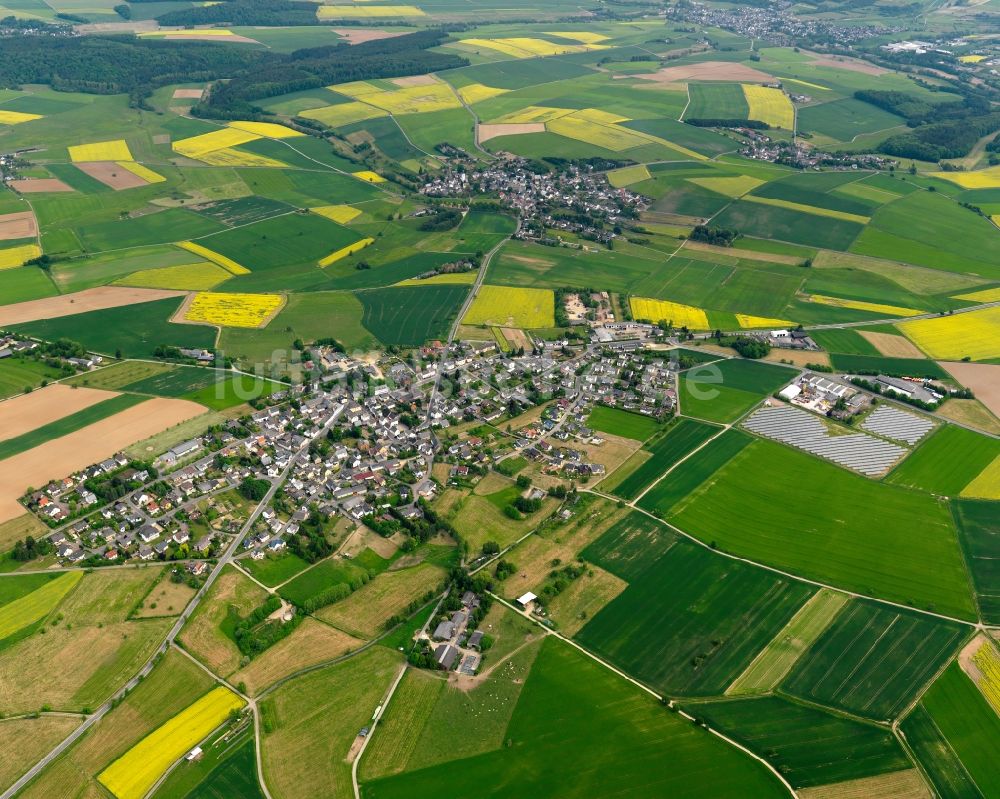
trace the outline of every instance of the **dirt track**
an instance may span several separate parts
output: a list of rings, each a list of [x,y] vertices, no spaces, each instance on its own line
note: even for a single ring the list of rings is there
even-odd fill
[[[0,402],[0,440],[6,440],[38,428],[107,399],[117,396],[116,392],[87,388],[75,388],[62,384],[57,384]]]
[[[25,509],[16,501],[30,487],[40,487],[50,480],[63,477],[112,455],[130,445],[203,413],[204,407],[193,402],[182,400],[156,398],[149,400],[106,419],[63,437],[45,443],[27,452],[0,461],[0,523],[22,514]]]
[[[65,295],[9,305],[0,307],[0,326],[19,324],[44,319],[63,317],[91,311],[118,307],[185,295],[183,291],[106,286]]]

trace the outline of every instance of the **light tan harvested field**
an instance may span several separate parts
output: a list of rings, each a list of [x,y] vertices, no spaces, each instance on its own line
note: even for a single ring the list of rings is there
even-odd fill
[[[972,389],[977,399],[996,416],[1000,416],[1000,365],[959,362],[941,362],[941,366],[945,368],[956,380],[964,386]]]
[[[596,566],[590,566],[585,574],[573,582],[548,604],[549,615],[557,624],[562,635],[573,636],[600,610],[624,591],[628,584],[620,578]]]
[[[427,563],[423,563],[416,566],[398,571],[387,571],[380,574],[346,599],[321,609],[316,615],[321,619],[352,635],[362,638],[371,638],[383,631],[386,620],[404,611],[408,604],[431,590],[440,588],[446,574],[443,568]]]
[[[342,553],[356,556],[368,548],[383,558],[388,559],[395,555],[399,547],[390,539],[376,533],[363,525],[359,525],[357,529],[346,539],[341,549]]]
[[[25,512],[7,521],[0,523],[0,551],[5,551],[11,548],[16,541],[21,540],[30,535],[36,538],[49,532],[49,528],[42,523],[31,513]]]
[[[70,186],[60,180],[52,178],[42,178],[38,179],[13,180],[7,184],[15,190],[22,193],[70,192],[74,191]]]
[[[868,799],[873,796],[882,799],[929,799],[932,795],[916,768],[878,776],[847,781],[819,787],[800,789],[796,793],[802,799]]]
[[[438,82],[432,75],[413,75],[411,76],[396,78],[390,81],[401,88],[410,87],[434,85]]]
[[[682,244],[684,249],[717,254],[731,258],[735,257],[742,260],[749,260],[792,265],[796,266],[801,265],[803,259],[796,256],[722,247],[701,242],[694,241],[689,239]]]
[[[533,345],[529,336],[525,331],[517,328],[501,328],[502,335],[514,349],[523,348],[527,350],[531,349]]]
[[[832,67],[839,69],[854,71],[870,75],[882,75],[891,71],[862,60],[848,57],[826,55],[807,51],[801,51],[810,58],[810,64],[814,66]]]
[[[775,76],[736,62],[707,61],[686,65],[663,68],[653,73],[636,75],[632,77],[659,83],[681,83],[689,81],[729,81],[752,82],[772,82]]]
[[[363,43],[369,41],[391,38],[403,35],[409,31],[390,31],[371,28],[332,28],[331,30],[346,40],[351,45]]]
[[[50,480],[60,478],[107,458],[130,445],[178,423],[202,414],[205,408],[193,402],[182,400],[155,398],[65,436],[45,443],[31,450],[0,461],[0,521],[11,519],[24,512],[17,500],[29,488],[43,485]]]
[[[137,304],[166,298],[185,296],[184,291],[106,286],[60,296],[7,305],[0,308],[0,327],[45,319],[57,318],[92,311]]]
[[[829,353],[822,351],[810,351],[788,350],[774,348],[763,360],[778,363],[786,362],[800,367],[804,367],[808,364],[819,364],[827,366],[831,365]]]
[[[204,90],[202,89],[176,89],[172,95],[172,99],[199,99],[203,96]]]
[[[84,173],[117,191],[125,189],[141,187],[147,185],[145,180],[128,170],[119,166],[114,162],[81,162],[73,164]]]
[[[79,711],[88,707],[95,709],[139,670],[164,638],[172,622],[168,619],[105,624],[101,626],[64,624],[45,628],[45,635],[38,632],[0,651],[0,712],[7,714],[30,712],[47,703],[55,710]]]
[[[245,683],[249,695],[254,696],[279,680],[302,669],[335,659],[361,646],[362,641],[312,618],[306,618],[295,632],[253,659],[249,665],[232,675],[229,680],[232,684]]]
[[[910,340],[901,335],[897,335],[871,331],[859,331],[860,335],[869,341],[882,355],[890,357],[923,359],[924,355]]]
[[[995,416],[981,403],[975,399],[952,399],[937,408],[936,415],[949,420],[975,428],[994,435],[1000,435],[1000,420]]]
[[[6,440],[38,428],[108,399],[118,396],[116,392],[87,388],[75,388],[62,384],[54,384],[44,388],[0,402],[0,440]]]
[[[217,674],[230,674],[239,667],[240,653],[234,642],[222,631],[221,626],[228,616],[230,606],[234,607],[241,616],[245,616],[266,599],[267,593],[258,585],[234,568],[226,567],[181,632],[180,637],[186,649]]]
[[[498,124],[480,124],[478,127],[478,137],[480,142],[484,142],[497,137],[511,135],[516,135],[532,133],[541,133],[545,132],[545,127],[544,123],[502,123]]]
[[[38,229],[36,220],[33,211],[26,211],[12,214],[0,215],[0,240],[10,240],[37,236]]]
[[[194,596],[195,590],[185,582],[175,582],[166,574],[163,579],[145,596],[141,606],[133,614],[132,618],[150,618],[176,616],[180,614]]]
[[[4,751],[4,756],[0,760],[0,791],[5,789],[37,762],[81,723],[81,719],[67,716],[46,716],[33,719],[29,718],[13,719],[0,721],[0,751]]]
[[[192,29],[192,31],[178,31],[169,33],[161,38],[168,41],[208,41],[218,43],[246,43],[261,44],[257,40],[240,35],[221,36],[202,33]]]

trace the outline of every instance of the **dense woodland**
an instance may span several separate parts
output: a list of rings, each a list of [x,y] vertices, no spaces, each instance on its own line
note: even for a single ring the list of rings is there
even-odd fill
[[[463,66],[469,63],[461,57],[427,51],[448,37],[444,30],[427,30],[393,38],[350,46],[345,44],[305,49],[288,54],[200,42],[143,41],[132,37],[83,37],[39,36],[5,39],[0,51],[0,86],[13,87],[31,83],[48,84],[58,90],[102,94],[129,93],[133,105],[142,106],[153,89],[163,85],[228,79],[225,84],[216,84],[207,100],[194,107],[193,115],[222,119],[263,117],[264,113],[253,105],[253,100],[347,81],[406,76]]]
[[[930,103],[907,92],[875,90],[862,90],[854,93],[856,98],[903,117],[912,131],[888,137],[879,148],[890,155],[933,162],[948,158],[957,158],[966,155],[981,137],[1000,128],[1000,113],[991,110],[991,104],[986,99],[971,95],[954,102]]]
[[[265,26],[300,26],[321,24],[317,17],[315,3],[292,0],[235,0],[207,6],[170,11],[157,17],[157,21],[163,26],[189,26],[219,24]],[[322,24],[330,24],[326,20]]]

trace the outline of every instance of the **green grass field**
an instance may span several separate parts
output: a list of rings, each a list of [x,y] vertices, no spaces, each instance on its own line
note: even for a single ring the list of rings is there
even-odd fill
[[[716,797],[730,795],[765,797],[787,795],[786,791],[764,767],[695,726],[665,711],[655,700],[560,642],[548,638],[543,644],[507,728],[504,746],[456,765],[455,761],[365,782],[361,794],[367,799],[394,799],[445,794],[493,797],[538,795],[556,799],[606,794],[608,773],[615,773],[616,795],[623,799],[658,796]]]
[[[694,83],[687,85],[690,101],[684,116],[689,119],[721,119],[740,120],[748,118],[749,108],[742,87],[737,83]]]
[[[326,589],[338,584],[348,585],[353,581],[360,581],[366,579],[366,571],[352,562],[339,559],[328,559],[318,563],[280,588],[280,596],[301,607],[308,600]]]
[[[811,331],[810,336],[824,349],[832,353],[841,353],[850,355],[879,356],[879,351],[870,342],[853,329],[846,328]]]
[[[865,227],[856,222],[816,215],[796,210],[745,201],[736,201],[712,221],[719,226],[740,230],[746,235],[775,239],[792,243],[835,250],[847,250]]]
[[[917,359],[885,357],[881,356],[851,355],[835,353],[831,357],[831,362],[838,371],[872,374],[881,373],[893,376],[914,377],[927,377],[937,379],[945,379],[949,377],[948,373],[934,361]]]
[[[975,589],[977,601],[983,621],[989,624],[1000,624],[1000,565],[996,557],[997,547],[1000,540],[1000,520],[997,513],[997,503],[977,500],[953,500],[952,509],[961,542]]]
[[[628,581],[626,590],[597,613],[577,634],[576,639],[644,682],[672,695],[710,695],[722,693],[812,594],[810,586],[781,578],[763,570],[719,557],[692,543],[678,541],[659,557],[645,553],[641,572],[637,572],[633,560],[627,569],[617,569],[615,560],[624,556],[612,550],[597,560],[597,564]],[[621,542],[618,530],[603,534]],[[632,543],[619,544],[631,549]]]
[[[895,484],[919,489],[939,495],[954,497],[1000,454],[1000,441],[954,425],[941,426],[889,474],[888,481]]]
[[[800,660],[782,685],[783,690],[797,696],[880,721],[890,720],[900,713],[947,660],[954,655],[968,633],[965,627],[864,600],[854,600]]]
[[[681,413],[714,422],[731,422],[748,411],[766,395],[778,389],[795,375],[790,370],[776,365],[738,359],[730,359],[694,368],[683,373],[679,380],[679,398]]]
[[[904,124],[903,119],[868,103],[852,98],[843,98],[834,101],[808,106],[799,110],[798,115],[799,130],[816,133],[847,143],[859,135],[883,130]]]
[[[686,705],[686,710],[769,761],[798,789],[878,775],[909,768],[911,764],[889,729],[863,723],[775,697],[763,697]]]
[[[596,406],[589,415],[587,421],[587,426],[595,430],[643,442],[659,429],[660,425],[654,418],[605,406]]]
[[[925,707],[920,702],[900,725],[901,731],[912,750],[938,796],[942,799],[963,799],[967,797],[980,797],[985,796],[977,787],[968,771]]]
[[[308,563],[293,553],[285,553],[279,556],[268,556],[261,560],[246,558],[239,561],[240,565],[255,578],[265,585],[272,587],[289,580],[307,567]]]
[[[641,454],[642,460],[638,468],[630,469],[631,458],[620,468],[627,469],[627,476],[619,482],[611,482],[606,488],[619,496],[629,499],[634,499],[651,483],[666,471],[720,430],[716,426],[686,418],[680,418],[665,429],[663,433],[648,443],[634,458]],[[608,480],[615,481],[615,476],[611,475]],[[679,470],[685,472],[687,465]],[[646,452],[652,457],[646,458]]]
[[[6,397],[23,392],[29,388],[37,388],[43,380],[50,380],[61,376],[61,372],[40,361],[36,361],[27,358],[11,357],[0,361],[0,397]]]
[[[362,324],[383,343],[405,346],[417,346],[430,339],[439,339],[447,337],[448,327],[468,293],[468,286],[436,285],[426,287],[377,289],[358,293],[358,297],[364,308]]]
[[[984,796],[993,796],[1000,790],[1000,763],[995,755],[995,742],[1000,739],[1000,718],[957,663],[952,663],[925,695],[921,704],[928,713],[939,731]]]
[[[698,490],[674,506],[668,516],[674,524],[705,541],[714,541],[724,550],[838,586],[964,618],[973,618],[972,597],[953,522],[946,507],[927,495],[871,481],[813,457],[770,441],[754,440]],[[656,495],[646,498],[656,508]]]
[[[119,349],[124,357],[151,357],[156,347],[163,344],[194,348],[210,348],[214,346],[215,330],[195,325],[172,324],[168,320],[180,306],[181,298],[171,298],[140,304],[84,313],[11,326],[16,332],[51,340],[67,338],[82,344],[89,350],[112,355]]]
[[[223,374],[213,369],[185,366],[182,366],[162,372],[126,384],[120,388],[126,391],[157,396],[174,397],[179,397],[217,383]]]
[[[57,295],[58,291],[49,276],[41,269],[30,267],[23,267],[15,269],[0,270],[0,306],[48,297]]]

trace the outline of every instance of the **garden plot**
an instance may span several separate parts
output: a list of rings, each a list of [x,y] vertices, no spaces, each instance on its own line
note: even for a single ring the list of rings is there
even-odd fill
[[[808,412],[787,406],[760,408],[743,424],[747,429],[759,435],[787,444],[868,476],[876,476],[884,473],[909,452],[906,448],[863,433],[835,435],[828,426]]]
[[[862,428],[883,437],[906,443],[911,446],[921,440],[934,426],[930,420],[896,408],[883,405],[876,409],[862,424]]]

